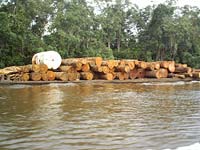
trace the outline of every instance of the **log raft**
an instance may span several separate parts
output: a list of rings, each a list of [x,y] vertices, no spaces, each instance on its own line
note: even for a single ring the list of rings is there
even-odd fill
[[[69,82],[83,80],[110,80],[108,81],[117,80],[122,81],[127,80],[131,80],[149,78],[159,79],[164,78],[176,78],[182,79],[191,78],[196,80],[200,80],[200,69],[194,69],[190,67],[186,64],[175,63],[174,61],[167,61],[147,62],[143,61],[126,59],[120,60],[104,60],[100,57],[88,57],[84,58],[71,58],[63,59],[61,65],[56,69],[49,69],[47,65],[43,64],[44,63],[38,64],[34,63],[32,64],[21,66],[13,66],[0,69],[0,80],[4,82],[5,81],[20,81],[24,82],[31,81],[36,82],[41,81],[45,82],[56,81]]]

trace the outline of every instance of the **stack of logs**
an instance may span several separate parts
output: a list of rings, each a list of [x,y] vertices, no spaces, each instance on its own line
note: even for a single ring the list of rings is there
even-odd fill
[[[112,80],[116,79],[121,80],[129,80],[127,79],[133,80],[139,78],[158,78],[156,79],[165,78],[182,78],[180,79],[189,78],[195,78],[200,79],[200,70],[191,68],[186,65],[188,64],[177,64],[173,61],[167,61],[147,62],[135,60],[104,60],[100,57],[91,57],[87,58],[75,58],[63,59],[61,65],[58,69],[54,70],[49,70],[47,66],[43,64],[38,65],[36,64],[21,66],[17,66],[7,67],[3,69],[0,69],[0,81],[6,80],[13,81],[50,81],[59,80],[64,81],[87,80],[96,80],[100,79],[107,80]]]

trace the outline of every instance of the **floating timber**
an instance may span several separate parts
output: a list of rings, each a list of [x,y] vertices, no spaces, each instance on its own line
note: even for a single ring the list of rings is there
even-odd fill
[[[94,81],[98,80],[102,81],[117,82],[130,82],[132,83],[140,81],[145,81],[152,80],[161,81],[161,79],[178,80],[184,80],[188,79],[195,80],[200,80],[200,69],[194,69],[190,67],[186,64],[175,63],[175,61],[166,61],[148,62],[136,60],[127,59],[119,60],[104,60],[100,57],[73,58],[62,59],[60,66],[56,67],[56,69],[53,69],[44,63],[40,63],[39,59],[39,55],[34,55],[33,63],[22,66],[12,66],[0,69],[0,83],[10,82],[17,83],[15,82],[23,83],[27,82],[32,83],[38,82],[39,83],[50,83],[59,82],[63,83],[68,82],[78,82],[83,80]],[[39,63],[35,62],[39,61]]]

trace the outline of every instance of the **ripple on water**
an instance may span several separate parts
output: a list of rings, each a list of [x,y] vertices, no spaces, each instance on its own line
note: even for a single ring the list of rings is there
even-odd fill
[[[200,83],[200,81],[191,81],[187,82],[183,81],[178,81],[176,82],[158,82],[144,83],[140,83],[143,85],[170,85],[174,86],[179,85],[185,85],[189,84]]]
[[[31,86],[29,90],[21,90],[22,94],[18,95],[20,92],[19,88],[9,88],[4,89],[8,94],[11,93],[9,101],[4,101],[7,105],[2,105],[3,101],[0,101],[0,109],[5,109],[9,113],[4,113],[4,120],[0,119],[0,148],[22,150],[28,150],[44,149],[42,150],[55,149],[61,150],[70,149],[88,149],[86,150],[101,149],[113,150],[120,149],[136,149],[140,150],[153,149],[167,149],[183,148],[184,145],[196,146],[197,144],[190,144],[197,142],[200,136],[200,128],[199,123],[200,117],[200,93],[197,86],[191,86],[187,84],[175,84],[172,91],[170,85],[134,84],[125,85],[107,84],[103,85],[93,84],[68,84],[64,85],[56,84],[40,86]],[[16,109],[6,109],[3,107],[9,107],[10,104]],[[31,110],[23,114],[23,109],[27,110]],[[23,103],[24,100],[29,103]]]

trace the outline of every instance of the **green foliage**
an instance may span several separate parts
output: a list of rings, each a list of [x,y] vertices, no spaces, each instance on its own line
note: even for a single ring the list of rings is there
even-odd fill
[[[137,5],[132,5],[129,0],[115,0],[111,3],[107,0],[92,0],[92,5],[86,0],[61,0],[57,1],[51,0],[31,0],[27,1],[21,0],[11,0],[4,3],[0,1],[0,68],[11,65],[21,65],[31,63],[31,59],[34,53],[50,50],[54,50],[59,52],[63,58],[72,57],[81,57],[100,56],[107,59],[136,59],[149,61],[162,60],[174,60],[178,62],[186,63],[193,67],[200,68],[200,9],[196,7],[185,6],[180,8],[175,8],[175,0],[168,0],[164,3],[156,6],[148,6],[143,9],[139,9]]]

